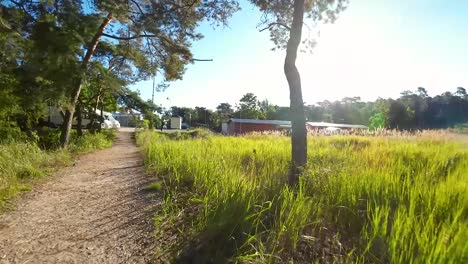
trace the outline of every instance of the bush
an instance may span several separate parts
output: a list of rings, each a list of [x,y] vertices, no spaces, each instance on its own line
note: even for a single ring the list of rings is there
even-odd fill
[[[0,121],[0,144],[5,144],[15,142],[19,142],[24,141],[28,138],[27,137],[14,123]]]
[[[37,130],[37,144],[43,149],[56,149],[60,147],[60,137],[61,133],[60,129],[56,129],[47,127],[42,127]]]
[[[116,136],[116,130],[101,130],[101,132],[92,134],[93,133],[86,133],[80,137],[73,136],[69,148],[72,152],[77,153],[83,153],[92,151],[106,148],[111,147]]]
[[[107,129],[105,130],[101,130],[101,132],[108,141],[111,141],[111,143],[116,139],[118,131],[114,129]]]

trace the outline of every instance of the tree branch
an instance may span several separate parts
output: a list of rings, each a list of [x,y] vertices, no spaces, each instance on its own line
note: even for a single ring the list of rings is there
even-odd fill
[[[212,62],[214,60],[212,59],[192,59],[193,62],[197,61],[204,62],[208,62],[208,61]]]
[[[118,40],[131,40],[139,38],[159,38],[167,42],[167,43],[172,44],[178,46],[177,44],[174,44],[172,40],[167,37],[163,35],[149,34],[142,34],[126,37],[112,35],[105,33],[103,33],[102,36],[107,37]]]
[[[266,27],[262,29],[258,30],[261,32],[267,29],[271,28],[271,27],[276,25],[281,26],[287,29],[287,30],[291,30],[291,28],[285,24],[283,23],[278,22],[275,22],[271,23]]]
[[[130,0],[139,10],[142,15],[145,16],[146,16],[146,15],[141,7],[138,3],[139,2],[133,1],[135,0]]]
[[[28,12],[28,11],[24,6],[24,5],[19,2],[13,0],[9,0],[19,8],[22,9],[25,14],[34,21],[36,21],[36,18]]]
[[[147,37],[150,38],[159,37],[161,36],[150,34],[144,34],[127,37],[124,37],[112,35],[105,33],[103,33],[102,36],[118,40],[131,40],[139,38]]]
[[[121,40],[130,40],[140,38],[161,38],[168,42],[171,42],[166,38],[164,37],[159,35],[149,34],[144,34],[136,35],[128,37],[117,36],[108,34],[107,33],[103,33],[102,36],[114,39]],[[213,61],[213,59],[193,59],[190,61],[195,62],[195,61],[204,62]]]

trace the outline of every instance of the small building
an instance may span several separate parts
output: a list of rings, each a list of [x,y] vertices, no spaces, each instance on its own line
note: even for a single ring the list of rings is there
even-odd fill
[[[227,135],[228,133],[228,124],[227,122],[223,122],[221,125],[221,132],[223,135]]]
[[[172,118],[171,116],[170,123],[170,128],[173,129],[178,129],[178,130],[182,129],[182,117],[178,116],[173,116]]]
[[[268,120],[248,119],[244,119],[230,118],[227,124],[226,134],[230,135],[243,134],[253,132],[276,131],[278,131],[291,128],[291,121],[275,120]]]
[[[139,121],[143,120],[143,117],[141,113],[122,113],[116,112],[112,114],[116,120],[120,122],[121,126],[128,127],[136,127]]]
[[[231,135],[242,134],[253,132],[274,131],[291,130],[291,122],[282,120],[267,120],[247,119],[243,119],[231,118],[228,122],[222,124],[222,133],[227,135]],[[368,129],[368,127],[363,125],[343,124],[332,123],[322,122],[306,122],[306,128],[309,130],[323,130],[336,131],[340,130],[361,129]]]

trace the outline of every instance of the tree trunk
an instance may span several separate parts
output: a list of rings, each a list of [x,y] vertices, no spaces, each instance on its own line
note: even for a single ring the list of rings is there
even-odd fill
[[[109,24],[113,18],[110,12],[103,21],[99,27],[97,31],[89,45],[84,58],[81,64],[81,68],[82,72],[76,80],[75,85],[72,91],[71,95],[71,99],[67,110],[62,128],[61,139],[61,143],[64,148],[69,144],[70,133],[72,126],[73,116],[75,109],[82,87],[83,80],[88,65],[103,33],[105,29]]]
[[[97,111],[99,104],[101,92],[101,86],[100,88],[99,77],[98,79],[98,83],[99,91],[97,97],[96,95],[96,100],[95,107],[94,105],[92,116],[91,114],[90,129],[91,133],[95,133],[96,129],[96,119]],[[100,128],[99,126],[98,131]],[[102,122],[101,120],[100,124]]]
[[[102,124],[106,123],[104,121],[104,116],[103,112],[104,108],[104,102],[102,97],[101,101],[100,116],[101,124]],[[102,128],[102,125],[99,126],[99,132]]]
[[[284,70],[288,83],[290,91],[290,115],[292,126],[291,140],[292,142],[292,169],[288,180],[290,185],[294,185],[298,183],[299,177],[306,165],[307,161],[307,133],[305,125],[305,115],[302,95],[300,75],[295,64],[297,56],[297,52],[301,41],[302,30],[304,10],[304,0],[296,0],[294,3],[293,20],[290,32],[290,36],[288,41],[285,61],[284,66]]]
[[[83,135],[82,126],[82,113],[81,104],[77,104],[76,108],[77,122],[77,135],[81,137]]]

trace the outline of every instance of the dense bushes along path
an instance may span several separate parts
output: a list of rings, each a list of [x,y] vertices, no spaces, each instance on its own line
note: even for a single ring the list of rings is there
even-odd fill
[[[154,209],[157,203],[151,200],[156,198],[147,188],[151,181],[144,173],[143,161],[130,133],[121,131],[115,145],[111,148],[82,156],[73,166],[58,171],[56,178],[38,187],[17,201],[15,210],[0,216],[0,263],[145,263],[151,260],[153,252],[154,233],[152,219]]]

